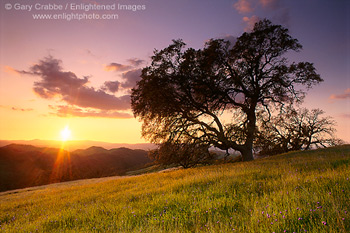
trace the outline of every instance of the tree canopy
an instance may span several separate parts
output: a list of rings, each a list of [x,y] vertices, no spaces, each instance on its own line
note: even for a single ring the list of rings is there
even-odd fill
[[[131,102],[134,115],[142,121],[142,135],[154,143],[163,143],[167,142],[180,143],[186,141],[198,142],[219,148],[223,150],[233,149],[241,152],[244,161],[253,160],[253,144],[257,134],[257,115],[259,111],[269,112],[273,106],[301,101],[306,89],[322,81],[311,62],[289,62],[285,56],[288,51],[299,51],[302,47],[296,39],[291,37],[287,29],[279,25],[273,25],[270,21],[265,19],[256,23],[254,29],[250,32],[243,33],[234,44],[221,39],[210,39],[202,49],[186,48],[186,44],[181,40],[174,40],[172,44],[159,51],[155,49],[151,65],[146,67],[142,70],[141,79],[132,91]]]

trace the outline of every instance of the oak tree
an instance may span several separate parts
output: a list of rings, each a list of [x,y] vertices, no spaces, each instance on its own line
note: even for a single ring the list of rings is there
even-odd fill
[[[255,149],[259,155],[273,155],[293,151],[332,146],[342,144],[341,140],[336,138],[335,135],[334,121],[331,117],[323,116],[324,111],[317,109],[310,110],[305,108],[296,109],[292,106],[290,106],[282,112],[274,116],[268,121],[261,124],[255,144]]]
[[[256,137],[257,129],[257,112],[263,110],[267,112],[275,105],[300,101],[305,93],[305,90],[322,81],[311,62],[289,62],[285,56],[288,51],[299,51],[302,47],[297,40],[289,35],[288,29],[278,25],[273,25],[270,21],[265,19],[256,23],[252,31],[243,33],[234,44],[221,39],[212,39],[205,44],[204,48],[200,49],[187,48],[183,40],[174,40],[172,44],[159,51],[155,49],[151,64],[142,70],[141,79],[132,91],[131,102],[134,115],[142,121],[142,136],[154,143],[174,142],[179,143],[190,140],[208,144],[223,150],[235,149],[241,153],[243,161],[253,160],[253,143]]]

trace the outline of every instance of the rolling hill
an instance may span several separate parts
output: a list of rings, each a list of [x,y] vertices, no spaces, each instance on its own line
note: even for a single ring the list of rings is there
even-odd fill
[[[147,157],[147,151],[141,150],[135,150],[124,148],[112,149],[108,150],[101,147],[92,147],[85,149],[81,149],[71,152],[59,149],[43,147],[43,148],[27,145],[11,144],[0,148],[0,191],[2,191],[59,182],[81,179],[120,175],[124,174],[128,170],[139,168],[152,161]]]
[[[255,232],[259,233],[274,232],[350,232],[350,145],[310,151],[294,152],[253,161],[208,166],[128,177],[113,177],[54,184],[0,193],[0,232],[7,232]],[[93,151],[101,148],[92,148]]]
[[[106,149],[110,149],[123,147],[131,149],[139,149],[146,150],[155,149],[156,147],[154,144],[146,143],[131,144],[121,143],[112,143],[96,141],[82,140],[73,140],[65,142],[67,148],[66,149],[72,152],[73,151],[79,149],[86,149],[90,147],[96,146],[105,148]],[[52,140],[43,140],[36,139],[32,140],[0,140],[0,147],[6,146],[12,144],[17,144],[30,145],[38,147],[60,148],[62,141]]]

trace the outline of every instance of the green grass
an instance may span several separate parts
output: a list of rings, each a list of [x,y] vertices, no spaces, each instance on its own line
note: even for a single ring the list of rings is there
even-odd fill
[[[55,185],[4,193],[0,194],[0,232],[7,232],[260,232],[264,233],[273,232],[350,232],[350,145],[305,152],[290,153],[249,162],[208,166],[191,169],[149,174],[124,178],[112,178]]]

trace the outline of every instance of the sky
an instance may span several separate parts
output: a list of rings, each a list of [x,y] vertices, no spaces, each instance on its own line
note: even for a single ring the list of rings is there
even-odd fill
[[[149,65],[154,50],[165,48],[175,39],[183,39],[187,46],[200,49],[209,38],[224,38],[239,37],[242,33],[250,31],[255,23],[260,19],[266,18],[289,29],[291,35],[302,44],[303,50],[297,53],[287,54],[290,61],[311,61],[324,81],[309,91],[303,105],[308,108],[319,108],[325,111],[325,116],[330,116],[336,121],[337,137],[350,142],[350,1],[346,0],[201,0],[68,0],[1,0],[0,19],[0,140],[60,140],[60,132],[68,127],[73,140],[89,140],[119,143],[139,143],[146,142],[141,136],[141,122],[134,118],[130,106],[130,92],[138,80],[142,68]]]

